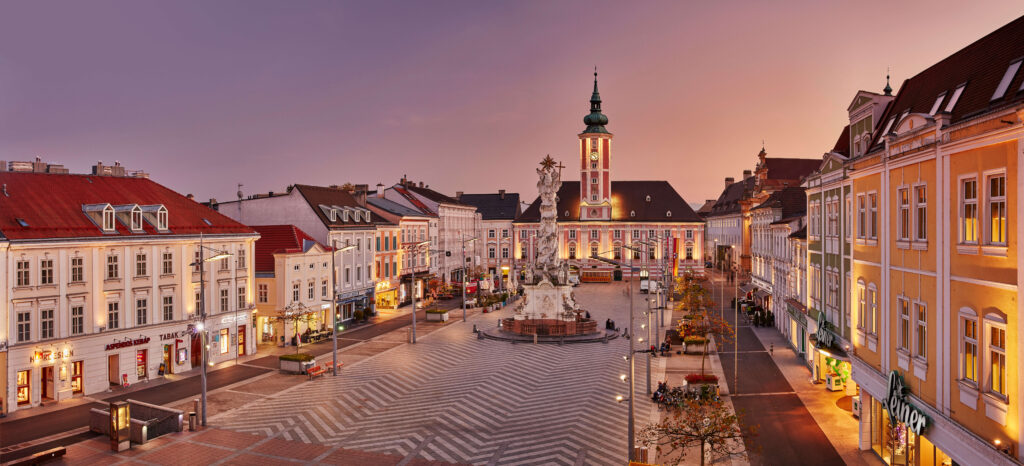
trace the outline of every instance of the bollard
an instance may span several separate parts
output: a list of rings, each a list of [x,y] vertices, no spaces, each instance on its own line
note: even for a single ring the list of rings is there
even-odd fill
[[[533,343],[536,344],[538,343],[538,336],[535,332],[533,335]]]
[[[189,427],[189,431],[196,431],[197,417],[197,413],[193,411],[193,412],[188,413],[189,418],[188,423]]]

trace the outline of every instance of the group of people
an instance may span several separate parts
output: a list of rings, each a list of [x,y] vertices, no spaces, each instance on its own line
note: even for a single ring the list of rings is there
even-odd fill
[[[659,353],[662,356],[671,356],[671,345],[668,340],[661,342],[660,346],[651,345],[649,350],[653,357],[657,357]]]
[[[615,321],[609,318],[610,319],[606,319],[605,329],[608,330],[616,330]]]

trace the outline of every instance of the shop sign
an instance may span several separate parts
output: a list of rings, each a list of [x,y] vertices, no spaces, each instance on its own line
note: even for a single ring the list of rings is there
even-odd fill
[[[887,396],[883,403],[889,414],[890,418],[903,423],[916,435],[921,435],[924,429],[927,425],[928,418],[920,409],[909,403],[905,395],[906,388],[904,384],[903,380],[898,371],[894,370],[890,373],[888,381]]]
[[[819,346],[827,348],[832,346],[834,340],[834,336],[827,328],[828,322],[824,312],[820,312],[818,319],[818,328],[815,335]]]
[[[170,333],[160,334],[158,338],[162,341],[165,340],[176,339],[184,335],[186,332],[185,330]]]
[[[141,337],[134,339],[129,338],[122,341],[116,341],[113,343],[107,344],[105,348],[108,352],[110,350],[146,344],[150,342],[150,337]]]

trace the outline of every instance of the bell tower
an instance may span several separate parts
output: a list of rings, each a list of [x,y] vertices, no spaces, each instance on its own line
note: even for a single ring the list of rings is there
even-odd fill
[[[608,123],[608,117],[602,113],[601,105],[602,101],[598,90],[597,73],[595,67],[593,92],[590,101],[590,113],[584,117],[585,130],[578,135],[580,142],[580,166],[581,170],[580,189],[580,220],[611,220],[611,185],[610,168],[612,135],[605,127]]]

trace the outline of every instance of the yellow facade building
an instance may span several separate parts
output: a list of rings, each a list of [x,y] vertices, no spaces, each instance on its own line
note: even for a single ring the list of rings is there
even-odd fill
[[[1018,226],[1024,207],[1017,201],[1024,174],[1018,169],[1024,160],[1024,18],[1019,18],[905,81],[884,112],[869,143],[846,164],[852,183],[853,218],[852,297],[854,336],[853,378],[860,388],[860,447],[873,450],[888,464],[1004,464],[1023,459],[1024,383],[1017,368],[1024,359],[1022,307],[1019,286],[1024,280],[1024,264],[1017,250],[1024,233]]]

